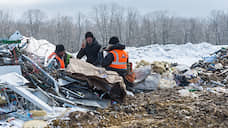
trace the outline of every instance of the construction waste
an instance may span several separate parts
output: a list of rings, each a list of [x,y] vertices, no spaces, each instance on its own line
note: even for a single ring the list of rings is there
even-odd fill
[[[19,32],[17,32],[12,36],[14,40],[5,40],[0,41],[0,71],[1,69],[0,78],[0,120],[0,127],[28,127],[37,126],[33,124],[39,124],[39,128],[46,126],[48,120],[58,117],[65,117],[64,115],[72,111],[85,111],[97,108],[106,108],[114,101],[122,102],[127,93],[125,85],[122,78],[115,72],[107,71],[102,68],[97,68],[81,60],[72,59],[67,70],[62,70],[48,71],[44,65],[45,58],[29,52],[32,50],[26,50],[30,40],[26,38],[22,39]]]
[[[65,120],[57,119],[53,121],[51,126],[55,127],[59,126],[60,127],[87,127],[91,128],[96,127],[113,127],[117,128],[122,127],[160,127],[164,128],[171,127],[215,127],[228,128],[228,101],[227,99],[228,95],[227,84],[225,80],[227,77],[226,71],[227,49],[222,49],[215,53],[216,57],[205,59],[189,67],[185,65],[171,64],[164,62],[157,62],[151,63],[144,61],[140,61],[143,63],[138,63],[139,67],[135,69],[136,75],[141,81],[134,84],[136,85],[128,89],[136,93],[134,96],[127,96],[125,101],[121,104],[114,104],[110,107],[103,109],[97,109],[93,111],[83,112],[72,112],[69,116],[70,120]],[[214,74],[215,78],[210,76],[204,77],[208,73]],[[146,92],[144,93],[138,93],[140,92]]]
[[[53,120],[52,127],[62,127],[60,128],[69,127],[75,128],[80,127],[92,128],[99,127],[126,128],[149,128],[153,127],[158,128],[174,128],[172,127],[182,128],[186,127],[187,128],[227,128],[228,124],[227,97],[228,95],[218,96],[216,94],[208,92],[197,92],[199,96],[198,98],[194,98],[187,96],[182,98],[177,91],[180,90],[184,87],[176,86],[178,87],[166,89],[160,89],[146,93],[139,93],[134,96],[127,96],[126,101],[122,104],[116,104],[109,107],[105,109],[98,109],[94,111],[82,112],[77,111],[70,114],[68,120],[63,120],[59,119]]]
[[[69,64],[66,70],[67,73],[68,71],[69,76],[78,80],[85,81],[87,82],[90,87],[90,88],[94,88],[98,90],[101,90],[109,95],[111,99],[115,100],[119,100],[122,101],[126,95],[126,87],[121,76],[119,76],[117,72],[111,71],[107,71],[103,68],[93,66],[93,65],[77,59],[71,59]]]
[[[136,74],[136,80],[133,87],[127,87],[127,90],[134,92],[134,95],[128,95],[122,104],[113,103],[113,105],[107,108],[84,112],[78,112],[80,111],[72,112],[68,117],[71,119],[65,120],[59,119],[53,120],[50,126],[55,127],[87,127],[91,128],[96,127],[220,127],[224,128],[228,127],[228,113],[227,109],[228,104],[227,100],[228,94],[227,85],[226,81],[222,81],[227,78],[225,53],[221,54],[221,49],[220,52],[216,52],[216,56],[220,55],[220,57],[213,57],[213,62],[209,56],[210,62],[204,60],[197,63],[191,67],[184,65],[180,65],[176,63],[160,62],[156,62],[150,63],[143,60],[138,63],[134,71]],[[215,74],[219,78],[210,80],[210,76],[204,77],[205,73]],[[214,70],[210,65],[212,64],[216,70]]]
[[[126,86],[123,81],[123,78],[119,76],[116,72],[110,71],[106,71],[104,68],[96,67],[81,60],[73,58],[67,68],[63,70],[55,70],[51,71],[45,67],[45,57],[54,50],[54,45],[43,42],[43,44],[51,48],[43,51],[46,47],[40,47],[38,44],[33,47],[29,45],[33,38],[22,37],[18,31],[8,39],[0,40],[0,121],[0,127],[22,127],[26,128],[33,127],[81,127],[106,127],[119,124],[129,126],[120,122],[125,121],[130,124],[128,121],[133,120],[133,124],[137,125],[137,120],[141,120],[145,121],[145,127],[150,125],[147,121],[155,123],[162,117],[166,116],[165,112],[169,113],[173,120],[177,111],[174,110],[175,107],[181,108],[177,97],[186,97],[187,101],[182,101],[189,104],[192,99],[201,97],[197,92],[203,92],[217,94],[227,97],[228,71],[228,49],[223,48],[189,67],[185,65],[180,65],[176,63],[170,63],[162,61],[155,61],[151,63],[143,60],[138,63],[134,71],[136,77],[133,86]],[[186,109],[180,112],[185,114],[193,108],[183,105]],[[162,127],[167,123],[167,119],[165,123],[160,122]],[[197,107],[194,103],[190,106]],[[219,99],[225,103],[224,99]],[[170,106],[167,104],[172,104],[175,106]],[[167,105],[169,109],[163,107]],[[225,108],[220,110],[225,112]],[[179,127],[184,125],[175,125]],[[202,96],[204,101],[206,98]],[[227,118],[227,114],[223,115]],[[207,103],[214,104],[208,101]],[[155,117],[155,120],[150,120]],[[216,96],[210,96],[213,98]],[[191,127],[191,125],[185,125]]]

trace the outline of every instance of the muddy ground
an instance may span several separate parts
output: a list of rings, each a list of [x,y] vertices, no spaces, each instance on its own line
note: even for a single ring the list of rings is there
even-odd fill
[[[181,97],[177,91],[183,88],[177,87],[172,89],[165,89],[153,91],[154,92],[136,94],[134,97],[127,97],[124,103],[120,104],[113,105],[105,110],[98,109],[94,112],[89,112],[85,113],[79,112],[74,112],[70,114],[70,120],[66,121],[62,120],[57,120],[53,122],[55,126],[67,128],[75,128],[79,127],[92,128],[100,127],[101,128],[105,127],[118,128],[143,128],[147,127],[152,128],[189,128],[197,128],[201,127],[210,128],[228,128],[228,94],[221,94],[219,95],[205,91],[195,92],[194,93],[198,94],[198,98],[186,97]]]

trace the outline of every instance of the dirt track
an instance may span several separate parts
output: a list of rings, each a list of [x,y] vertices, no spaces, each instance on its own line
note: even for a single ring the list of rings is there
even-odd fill
[[[217,95],[212,93],[206,92],[194,92],[199,95],[198,98],[184,97],[180,97],[178,91],[181,87],[171,89],[165,89],[143,94],[143,93],[135,95],[134,97],[127,97],[124,103],[115,105],[107,109],[103,110],[99,109],[95,112],[86,112],[88,113],[75,112],[70,114],[70,121],[67,122],[58,120],[53,123],[57,126],[68,127],[73,128],[78,127],[95,128],[95,127],[130,128],[134,127],[137,128],[151,127],[156,128],[156,127],[173,128],[179,127],[180,128],[185,127],[183,128],[202,127],[217,128],[219,127],[224,128],[228,128],[228,95],[226,94]]]

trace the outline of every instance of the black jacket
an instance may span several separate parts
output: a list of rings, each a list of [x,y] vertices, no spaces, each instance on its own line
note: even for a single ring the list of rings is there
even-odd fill
[[[114,69],[108,66],[114,61],[114,55],[112,53],[108,53],[102,61],[102,67],[104,67],[107,69],[105,70],[110,70],[118,72],[121,76],[124,76],[127,72],[127,70],[124,70]],[[116,49],[123,50],[125,49],[125,45],[119,44],[119,43],[111,47],[107,50],[104,50],[108,52]]]
[[[81,48],[77,56],[78,59],[80,59],[84,56],[86,55],[87,59],[86,61],[89,63],[94,64],[92,65],[97,65],[99,64],[98,57],[99,51],[101,47],[101,45],[95,40],[97,39],[94,39],[91,45],[86,44],[86,47],[85,48]]]

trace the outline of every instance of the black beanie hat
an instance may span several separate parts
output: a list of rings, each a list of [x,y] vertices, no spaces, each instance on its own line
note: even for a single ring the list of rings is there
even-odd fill
[[[56,45],[56,53],[58,53],[64,51],[65,51],[64,45],[60,44],[58,45]]]
[[[94,38],[93,33],[91,32],[87,32],[85,35],[85,39],[87,39],[89,37]]]
[[[114,37],[116,36],[112,37],[111,37],[109,41],[109,44],[116,44],[120,42],[118,38],[119,37]]]

